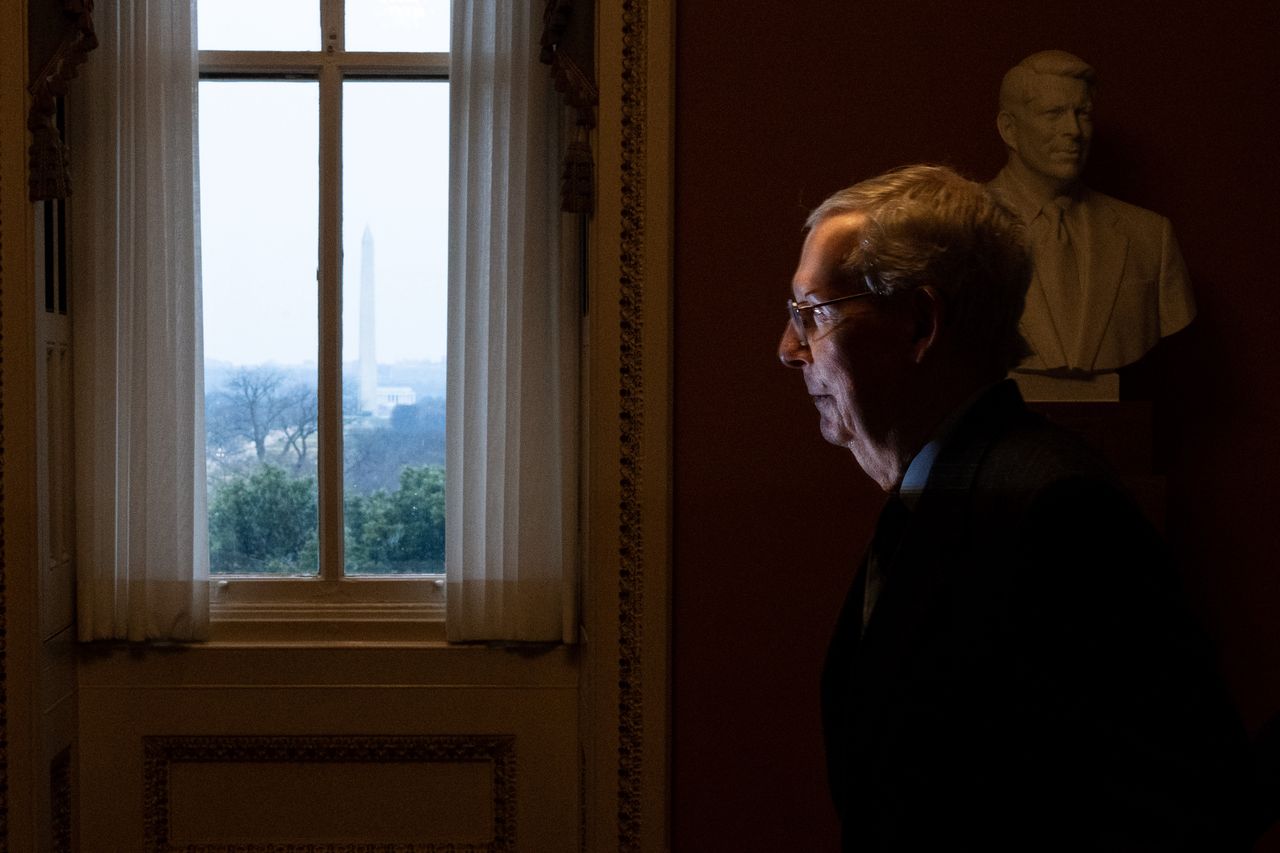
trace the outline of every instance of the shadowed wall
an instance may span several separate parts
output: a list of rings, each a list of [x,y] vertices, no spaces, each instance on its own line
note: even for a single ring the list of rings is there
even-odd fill
[[[682,3],[677,10],[677,49],[673,840],[674,850],[834,850],[837,828],[825,788],[816,686],[826,640],[881,500],[846,453],[823,443],[798,373],[782,368],[774,355],[805,216],[829,192],[894,166],[919,161],[945,162],[982,181],[992,177],[1005,159],[995,127],[996,94],[1003,72],[1033,51],[1056,47],[1079,54],[1099,72],[1095,139],[1086,184],[1171,217],[1191,273],[1201,314],[1189,331],[1166,341],[1135,375],[1155,402],[1158,458],[1168,477],[1168,530],[1196,608],[1222,653],[1223,667],[1251,729],[1280,708],[1280,465],[1280,360],[1273,355],[1280,307],[1280,248],[1272,235],[1280,191],[1274,159],[1280,142],[1272,107],[1280,96],[1280,66],[1273,53],[1280,11],[1265,3],[1144,3],[1118,9],[1098,0],[1046,8],[1008,0],[965,4],[740,0],[734,4]],[[1280,851],[1280,833],[1258,849]]]

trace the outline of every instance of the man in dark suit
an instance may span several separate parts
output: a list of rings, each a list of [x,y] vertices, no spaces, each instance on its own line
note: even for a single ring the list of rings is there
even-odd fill
[[[1185,609],[1161,541],[1095,454],[1027,410],[1006,372],[1027,353],[1018,325],[1031,270],[1018,219],[978,185],[940,167],[909,167],[838,192],[813,212],[788,303],[791,318],[778,347],[783,363],[801,370],[827,441],[849,448],[856,462],[890,497],[843,609],[823,672],[822,701],[830,783],[847,851],[949,850],[1220,851],[1248,849],[1251,767],[1244,733],[1213,666],[1212,656]]]

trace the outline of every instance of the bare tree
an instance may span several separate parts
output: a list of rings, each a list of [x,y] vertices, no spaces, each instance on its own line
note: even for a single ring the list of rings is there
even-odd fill
[[[295,468],[301,469],[308,462],[309,440],[318,430],[318,399],[316,390],[297,383],[284,395],[284,405],[282,409],[280,426],[285,442],[279,454],[283,457],[291,451],[295,457],[294,462]]]
[[[221,391],[212,397],[213,408],[209,415],[211,437],[222,443],[238,439],[252,443],[258,462],[266,462],[267,440],[272,431],[281,428],[282,418],[290,403],[289,399],[281,393],[284,377],[278,370],[265,367],[241,367],[232,376]]]

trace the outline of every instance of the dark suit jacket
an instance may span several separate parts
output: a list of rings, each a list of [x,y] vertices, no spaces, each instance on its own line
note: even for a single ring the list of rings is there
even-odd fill
[[[1158,536],[1097,457],[1074,438],[1026,410],[1014,383],[1005,380],[981,397],[948,436],[896,554],[883,569],[884,584],[864,633],[861,626],[865,564],[845,603],[823,672],[822,701],[830,785],[842,822],[845,851],[961,850],[1222,851],[1248,848],[1243,812],[1251,778],[1245,733],[1217,675],[1209,649],[1182,604],[1178,584]]]

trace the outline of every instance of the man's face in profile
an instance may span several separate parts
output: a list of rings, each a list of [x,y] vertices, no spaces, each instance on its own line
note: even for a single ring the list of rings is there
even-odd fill
[[[819,414],[821,434],[827,441],[849,449],[862,469],[886,490],[896,475],[888,441],[902,407],[902,374],[909,363],[903,352],[904,324],[888,304],[875,304],[869,299],[856,299],[824,307],[815,312],[807,346],[800,344],[794,328],[789,323],[779,344],[779,355],[785,365],[802,370],[806,388]],[[835,215],[818,223],[807,236],[793,281],[793,298],[801,304],[815,304],[866,290],[860,281],[852,281],[841,270],[842,261],[858,237],[866,217],[858,213]]]
[[[1012,139],[1005,139],[1017,156],[1031,171],[1059,181],[1070,182],[1078,180],[1086,162],[1093,131],[1092,118],[1092,102],[1088,85],[1084,80],[1054,75],[1038,74],[1030,82],[1032,96],[1029,102],[1018,105],[1010,112]]]

